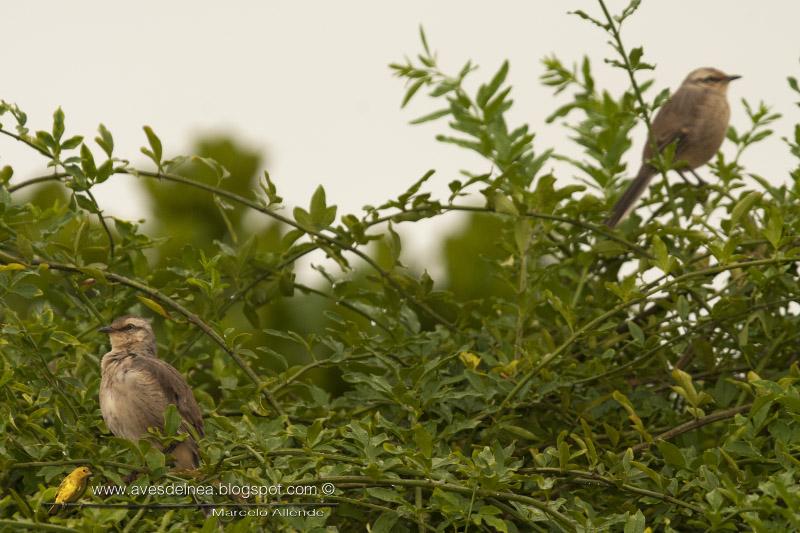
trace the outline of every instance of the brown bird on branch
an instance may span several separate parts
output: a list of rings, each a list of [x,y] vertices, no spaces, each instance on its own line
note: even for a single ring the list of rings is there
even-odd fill
[[[741,77],[737,75],[728,75],[715,68],[700,68],[690,72],[679,88],[659,110],[652,123],[650,133],[644,148],[642,165],[636,177],[614,206],[605,224],[612,229],[623,219],[646,189],[653,177],[658,171],[650,162],[654,155],[654,148],[660,152],[675,142],[674,162],[683,162],[676,170],[684,177],[682,171],[687,170],[694,174],[694,169],[707,163],[718,151],[725,137],[730,117],[730,110],[727,100],[727,89],[730,82]]]
[[[200,436],[204,436],[204,426],[201,411],[187,382],[175,368],[157,357],[155,335],[148,320],[134,316],[125,316],[116,319],[111,325],[99,330],[108,334],[111,342],[111,351],[103,356],[101,364],[101,381],[99,399],[102,415],[110,431],[116,436],[134,441],[148,437],[148,428],[164,429],[164,412],[168,405],[174,404],[182,418],[178,432],[188,434],[185,440],[169,447],[165,452],[172,455],[176,468],[183,470],[196,468],[199,464],[199,453],[197,444],[191,433],[190,427]]]

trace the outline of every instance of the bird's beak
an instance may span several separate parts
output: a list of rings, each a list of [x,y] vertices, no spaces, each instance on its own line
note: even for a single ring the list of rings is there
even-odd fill
[[[110,333],[114,331],[114,328],[110,326],[104,326],[106,327],[99,328],[98,331],[102,333]]]
[[[729,75],[728,77],[727,75],[727,80],[730,82],[741,78],[743,76],[737,75]]]

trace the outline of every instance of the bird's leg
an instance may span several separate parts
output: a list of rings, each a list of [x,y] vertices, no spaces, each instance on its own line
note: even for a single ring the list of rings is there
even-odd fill
[[[698,182],[698,186],[703,186],[707,185],[706,181],[705,181],[696,173],[694,169],[690,169],[690,171],[695,178],[696,178]]]
[[[685,175],[683,171],[679,170],[676,169],[676,171],[686,184],[690,186],[694,186],[694,182],[693,184]]]

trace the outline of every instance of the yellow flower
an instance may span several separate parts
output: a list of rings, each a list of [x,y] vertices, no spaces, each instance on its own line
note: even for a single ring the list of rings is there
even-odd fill
[[[88,481],[92,474],[91,470],[87,466],[82,466],[75,469],[63,479],[58,489],[54,505],[50,508],[49,513],[51,515],[55,514],[59,508],[63,508],[65,503],[71,503],[77,501],[84,493],[88,485]]]
[[[481,359],[473,353],[464,351],[459,354],[459,358],[465,366],[474,370],[480,365]]]

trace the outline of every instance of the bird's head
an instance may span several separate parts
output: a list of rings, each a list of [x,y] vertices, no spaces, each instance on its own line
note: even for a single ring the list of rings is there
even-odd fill
[[[109,334],[112,350],[128,347],[132,345],[141,345],[155,349],[155,336],[153,330],[149,321],[141,317],[133,316],[123,316],[114,320],[111,325],[102,328],[98,331]]]
[[[71,474],[73,476],[79,479],[83,479],[91,477],[93,474],[89,467],[85,466],[82,466],[75,469]]]
[[[725,94],[728,86],[730,82],[742,77],[738,75],[729,75],[717,69],[708,67],[704,67],[693,70],[686,78],[683,83],[690,86],[718,92]]]

